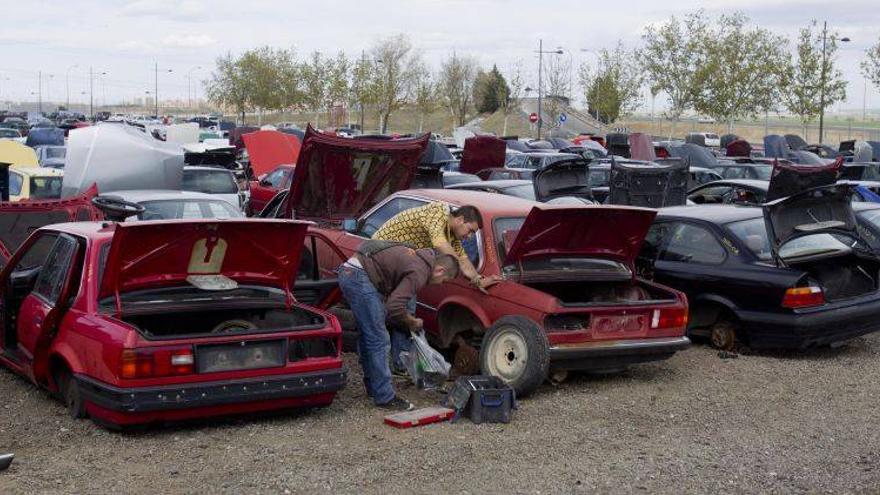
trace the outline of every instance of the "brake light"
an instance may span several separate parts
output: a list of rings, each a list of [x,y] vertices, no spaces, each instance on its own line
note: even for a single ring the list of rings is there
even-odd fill
[[[796,287],[787,289],[782,300],[782,306],[788,308],[801,308],[821,305],[825,303],[824,292],[820,287],[808,286],[810,287]]]
[[[194,370],[194,356],[191,346],[182,346],[178,347],[166,347],[135,349],[126,349],[121,352],[119,371],[122,378],[146,378],[192,374]]]
[[[666,329],[685,328],[688,323],[688,308],[683,308],[655,309],[652,314],[650,329]]]

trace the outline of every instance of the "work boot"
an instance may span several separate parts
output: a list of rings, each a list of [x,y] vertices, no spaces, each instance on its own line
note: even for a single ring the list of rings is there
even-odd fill
[[[406,400],[399,397],[400,396],[396,396],[388,402],[384,404],[379,404],[378,407],[384,409],[396,411],[409,411],[414,409],[413,404]]]

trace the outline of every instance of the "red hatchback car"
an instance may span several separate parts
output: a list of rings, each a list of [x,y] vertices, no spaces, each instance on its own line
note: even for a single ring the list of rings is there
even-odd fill
[[[340,356],[341,330],[334,316],[296,301],[291,281],[296,279],[308,224],[303,222],[253,220],[245,221],[202,220],[130,223],[82,222],[49,225],[33,232],[0,273],[0,296],[3,328],[0,363],[60,396],[74,418],[89,416],[96,422],[112,427],[306,406],[328,405],[345,382],[346,373]]]
[[[682,292],[636,277],[634,260],[657,212],[651,209],[598,206],[556,207],[499,194],[458,190],[426,189],[401,191],[414,171],[420,153],[418,140],[363,144],[307,133],[289,200],[276,198],[266,212],[318,221],[322,226],[309,228],[330,242],[315,246],[321,274],[327,277],[389,218],[402,211],[437,201],[453,206],[474,205],[481,211],[484,228],[464,244],[475,267],[484,276],[498,275],[504,280],[483,294],[461,278],[438,286],[428,286],[418,294],[418,314],[436,345],[454,354],[456,363],[477,363],[480,372],[503,378],[522,396],[536,389],[553,370],[615,371],[635,363],[665,359],[691,344],[685,335],[688,311],[687,300]]]
[[[247,216],[253,216],[258,215],[269,201],[280,191],[289,189],[295,166],[293,165],[281,165],[276,168],[257,180],[252,180],[249,184],[250,198],[246,210]]]

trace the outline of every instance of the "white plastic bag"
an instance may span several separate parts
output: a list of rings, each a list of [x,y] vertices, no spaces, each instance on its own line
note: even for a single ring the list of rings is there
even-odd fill
[[[411,347],[410,352],[401,352],[400,357],[410,376],[416,386],[421,389],[432,390],[440,388],[449,376],[451,366],[440,353],[431,347],[427,341],[424,331],[420,331],[411,335]]]

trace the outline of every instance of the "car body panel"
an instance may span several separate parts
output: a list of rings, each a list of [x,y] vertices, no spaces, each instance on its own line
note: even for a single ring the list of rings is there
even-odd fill
[[[280,165],[295,165],[298,160],[302,144],[299,138],[293,135],[271,130],[260,130],[242,135],[242,139],[249,155],[251,168],[255,177],[267,173]]]

